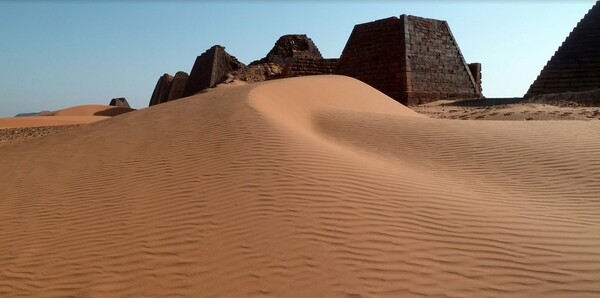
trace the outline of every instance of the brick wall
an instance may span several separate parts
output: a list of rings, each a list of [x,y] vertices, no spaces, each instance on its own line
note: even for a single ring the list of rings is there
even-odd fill
[[[336,72],[337,66],[339,59],[314,59],[298,58],[293,60],[288,61],[283,68],[282,77],[292,77],[314,75],[333,74]]]
[[[473,98],[478,97],[476,87],[468,66],[465,62],[446,21],[442,21],[411,16],[402,16],[401,19],[406,18],[408,37],[406,41],[407,60],[410,68],[412,91],[409,95],[409,104],[416,104],[439,99],[452,98]]]

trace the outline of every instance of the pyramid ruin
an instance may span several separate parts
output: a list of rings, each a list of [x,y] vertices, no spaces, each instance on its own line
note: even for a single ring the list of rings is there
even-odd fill
[[[127,98],[112,98],[109,104],[110,106],[114,106],[121,107],[130,108],[130,106],[126,99]]]
[[[443,99],[464,99],[481,97],[481,87],[472,74],[469,66],[465,61],[446,21],[404,15],[398,17],[393,17],[356,25],[353,30],[340,58],[337,73],[354,77],[372,86],[403,104],[412,105]],[[480,73],[475,76],[480,79]]]
[[[597,2],[576,26],[548,62],[542,70],[540,74],[530,87],[525,97],[532,97],[536,95],[557,93],[574,92],[582,92],[600,88],[600,2]]]
[[[265,58],[252,62],[250,66],[268,63],[275,63],[283,70],[278,78],[312,75],[331,74],[335,73],[339,59],[324,59],[314,42],[304,34],[288,34],[280,37]]]
[[[181,71],[174,76],[166,74],[159,78],[149,105],[153,105],[193,95],[201,91],[227,81],[238,80],[253,82],[290,77],[330,74],[346,75],[361,80],[405,105],[413,105],[443,99],[465,99],[482,97],[481,88],[481,64],[477,63],[467,64],[451,32],[447,22],[406,15],[402,15],[355,26],[340,58],[324,58],[313,41],[304,34],[290,34],[281,36],[266,56],[245,66],[234,57],[226,52],[224,47],[216,45],[197,57],[189,77]]]
[[[215,45],[201,55],[197,57],[184,90],[183,93],[183,97],[191,96],[204,89],[214,87],[225,80],[228,73],[244,67],[236,58],[228,54],[225,50],[225,48],[219,45]]]
[[[166,73],[159,78],[157,82],[149,103],[149,106],[151,106],[166,102],[172,85],[173,78],[174,77]]]

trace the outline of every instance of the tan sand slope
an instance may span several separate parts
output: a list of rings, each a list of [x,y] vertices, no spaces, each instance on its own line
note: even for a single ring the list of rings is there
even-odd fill
[[[519,101],[507,104],[496,104],[485,105],[485,102],[489,100],[494,101],[494,99],[479,99],[477,100],[460,100],[456,101],[448,100],[442,100],[417,106],[411,107],[415,111],[433,118],[444,119],[477,120],[505,120],[518,121],[541,120],[545,121],[550,120],[580,120],[595,121],[600,120],[600,107],[596,106],[584,106],[571,102],[561,103],[556,101],[549,104],[541,102]],[[470,106],[469,102],[482,102],[482,105],[476,104]]]
[[[42,116],[115,116],[135,110],[130,108],[114,106],[104,105],[81,105],[63,109],[56,111],[39,114]]]
[[[133,109],[121,107],[98,105],[83,105],[50,112],[46,112],[35,116],[21,117],[16,117],[0,118],[0,128],[36,127],[45,126],[70,125],[79,124],[86,124],[102,120],[128,112],[133,111]]]
[[[30,116],[26,117],[18,117],[0,118],[0,128],[10,128],[29,127],[52,126],[64,125],[85,124],[92,123],[97,121],[104,120],[111,117],[103,116]]]
[[[424,118],[357,80],[338,76],[317,76],[271,81],[253,85],[224,88],[73,129],[66,133],[0,147],[0,182],[0,296],[155,297],[400,297],[426,295],[472,297],[594,297],[600,294],[600,122],[453,121]]]

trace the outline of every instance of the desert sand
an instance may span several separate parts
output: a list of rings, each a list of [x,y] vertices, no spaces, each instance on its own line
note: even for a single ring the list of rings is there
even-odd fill
[[[65,131],[70,129],[74,126],[92,123],[135,110],[129,108],[100,105],[82,105],[51,112],[44,112],[37,115],[24,117],[14,117],[0,118],[0,146],[11,143],[16,143]]]
[[[413,107],[410,107],[415,111],[433,118],[442,119],[475,120],[509,120],[513,121],[518,120],[522,121],[537,120],[584,120],[595,121],[600,120],[600,107],[597,103],[595,106],[588,106],[580,105],[566,101],[555,101],[549,100],[546,102],[541,101],[534,102],[520,98],[511,98],[495,99],[460,100],[441,100]]]
[[[398,297],[435,295],[441,297],[598,297],[600,286],[600,121],[467,121],[432,119],[414,112],[359,81],[343,76],[312,76],[223,88],[71,129],[67,132],[0,147],[0,199],[0,296],[152,297]]]
[[[102,120],[128,112],[133,111],[133,109],[104,105],[82,105],[80,106],[72,107],[56,111],[42,113],[34,116],[20,117],[14,117],[0,118],[0,129],[5,128],[34,127],[49,126],[65,125],[86,124]]]

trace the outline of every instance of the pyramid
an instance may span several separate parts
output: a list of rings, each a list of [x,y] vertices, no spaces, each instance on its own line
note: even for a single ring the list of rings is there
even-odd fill
[[[600,88],[600,2],[597,2],[589,11],[577,25],[551,58],[542,70],[540,74],[530,87],[525,97],[530,97],[542,94],[573,92],[582,92]]]
[[[109,105],[112,106],[123,107],[130,108],[130,106],[126,99],[127,98],[114,98],[110,101]]]
[[[480,75],[473,76],[469,66],[465,61],[446,21],[444,21],[405,15],[393,17],[356,25],[353,30],[340,58],[337,73],[354,77],[368,84],[403,104],[412,105],[443,99],[461,99],[481,97]],[[474,65],[473,69],[480,69],[480,64]]]
[[[187,97],[205,89],[214,87],[225,80],[228,73],[242,68],[245,66],[237,60],[234,56],[232,56],[225,51],[225,47],[219,45],[215,45],[209,49],[197,58],[189,75],[186,85],[182,94],[183,97]]]
[[[149,107],[150,106],[167,102],[167,98],[171,88],[173,80],[173,76],[166,73],[160,77],[157,82],[149,103]]]
[[[272,63],[276,63],[282,65],[286,64],[286,61],[300,59],[323,59],[322,55],[313,41],[304,34],[288,34],[280,37],[265,58],[252,63],[250,64]]]

